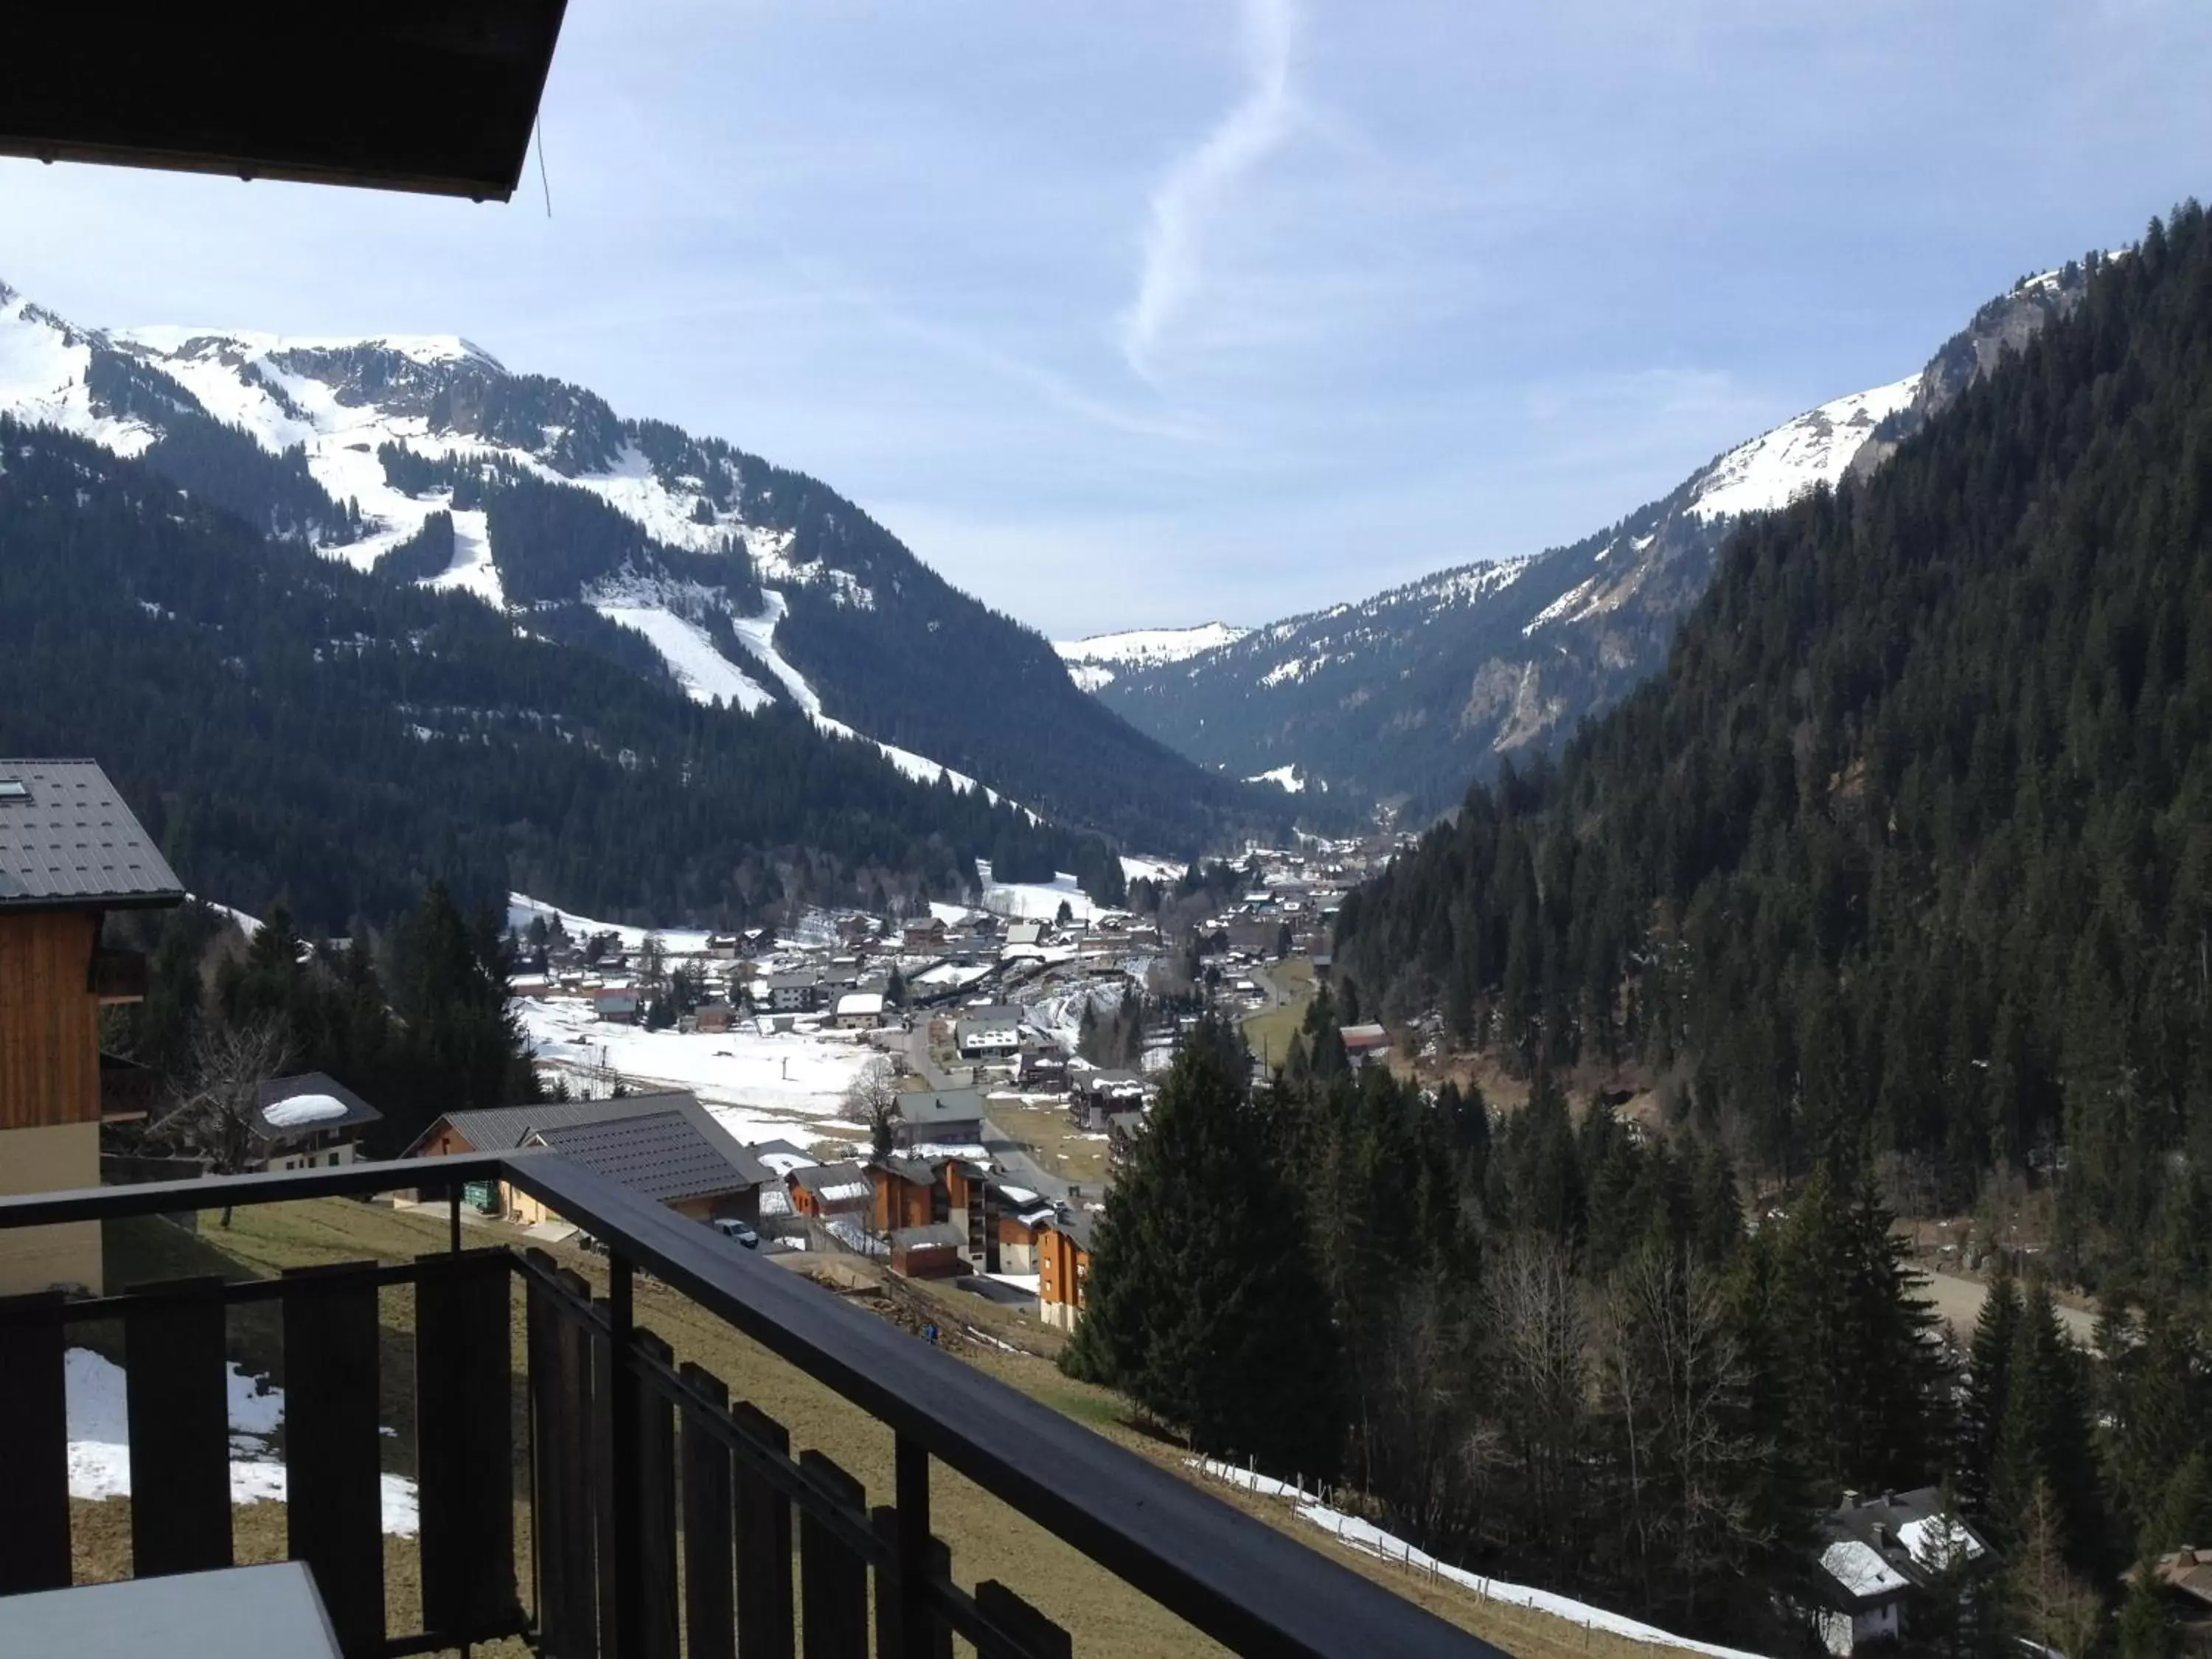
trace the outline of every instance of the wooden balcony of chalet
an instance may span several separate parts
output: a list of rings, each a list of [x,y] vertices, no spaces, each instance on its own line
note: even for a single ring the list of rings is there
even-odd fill
[[[54,1292],[0,1300],[0,1595],[67,1589],[73,1577],[64,1356],[79,1326],[120,1323],[126,1360],[132,1571],[137,1578],[218,1571],[234,1565],[225,1322],[243,1304],[273,1304],[284,1352],[287,1553],[313,1575],[336,1651],[349,1659],[453,1650],[506,1639],[556,1659],[842,1659],[963,1653],[1045,1659],[1083,1647],[1024,1600],[1019,1583],[960,1584],[931,1521],[933,1474],[941,1464],[1235,1653],[1316,1658],[1495,1654],[1496,1650],[1039,1403],[650,1201],[544,1152],[445,1159],[436,1174],[453,1187],[449,1250],[408,1261],[317,1267],[237,1283],[204,1278],[70,1298]],[[638,1322],[635,1286],[646,1273],[884,1425],[896,1440],[892,1503],[878,1503],[823,1449],[792,1451],[789,1434]],[[373,1193],[422,1182],[421,1165],[360,1165],[0,1199],[0,1230]],[[411,1382],[385,1372],[411,1364],[419,1533],[420,1628],[388,1628],[379,1402]],[[536,1250],[463,1248],[462,1186],[510,1182],[607,1245],[605,1295]],[[380,1338],[380,1297],[412,1297],[412,1353],[397,1361]]]

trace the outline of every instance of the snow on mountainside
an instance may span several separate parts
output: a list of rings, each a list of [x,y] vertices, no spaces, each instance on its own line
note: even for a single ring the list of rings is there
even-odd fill
[[[1082,680],[1108,706],[1202,763],[1240,777],[1302,783],[1366,799],[1407,799],[1419,810],[1442,810],[1501,758],[1552,745],[1662,665],[1678,621],[1708,585],[1720,543],[1746,514],[1772,509],[1870,470],[2006,349],[2017,348],[2079,297],[2082,273],[2071,267],[2025,282],[1985,307],[1917,374],[1821,404],[1717,457],[1667,495],[1579,542],[1527,558],[1465,565],[1365,599],[1286,619],[1165,661],[1127,656]]]
[[[1229,781],[1211,779],[1076,690],[1048,643],[953,589],[858,509],[811,479],[660,422],[621,418],[586,389],[510,369],[459,336],[300,337],[175,326],[109,330],[81,327],[0,285],[0,412],[65,430],[161,471],[191,492],[363,571],[474,595],[531,634],[641,664],[657,659],[690,699],[750,712],[781,701],[829,734],[869,741],[908,776],[965,792],[980,780],[1060,821],[1194,848],[1240,804]]]
[[[1703,473],[1686,510],[1709,520],[1780,507],[1818,485],[1836,486],[1879,423],[1910,406],[1923,377],[1917,372],[1892,384],[1828,402],[1726,453]]]
[[[1239,640],[1251,630],[1218,621],[1188,628],[1126,631],[1054,642],[1054,648],[1070,666],[1071,678],[1085,690],[1095,690],[1112,683],[1118,667],[1150,666],[1180,661]]]

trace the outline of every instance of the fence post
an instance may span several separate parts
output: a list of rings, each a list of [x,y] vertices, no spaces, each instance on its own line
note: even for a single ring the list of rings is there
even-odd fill
[[[902,1433],[895,1443],[896,1524],[896,1560],[901,1654],[907,1659],[926,1659],[936,1650],[929,1582],[934,1564],[930,1501],[930,1458],[927,1449]]]
[[[634,1271],[627,1256],[609,1251],[609,1396],[604,1429],[609,1439],[608,1475],[612,1489],[612,1534],[614,1607],[608,1626],[613,1638],[611,1659],[638,1659],[641,1652],[641,1592],[638,1380],[635,1365]]]

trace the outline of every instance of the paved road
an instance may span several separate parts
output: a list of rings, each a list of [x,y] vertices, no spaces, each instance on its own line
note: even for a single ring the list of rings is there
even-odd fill
[[[1264,964],[1255,963],[1251,968],[1248,975],[1267,994],[1269,1008],[1279,1008],[1292,1001],[1292,994],[1273,979]]]
[[[1943,1273],[1929,1273],[1923,1295],[1934,1304],[1937,1313],[1958,1332],[1962,1340],[1970,1338],[1988,1294],[1988,1285],[1979,1281]],[[2063,1327],[2080,1346],[2091,1346],[2095,1320],[2092,1313],[2061,1304],[2057,1310]]]

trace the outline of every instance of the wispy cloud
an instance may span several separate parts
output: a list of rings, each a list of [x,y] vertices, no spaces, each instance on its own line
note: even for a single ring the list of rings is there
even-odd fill
[[[1200,290],[1203,281],[1202,242],[1206,222],[1237,181],[1281,145],[1293,131],[1295,109],[1289,74],[1296,18],[1291,0],[1244,0],[1244,48],[1249,83],[1243,97],[1196,148],[1178,160],[1152,192],[1138,292],[1121,319],[1121,349],[1133,368],[1149,380],[1156,377],[1160,348],[1171,325]]]

